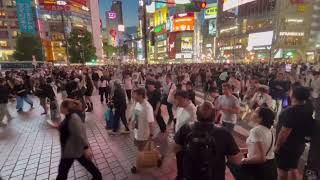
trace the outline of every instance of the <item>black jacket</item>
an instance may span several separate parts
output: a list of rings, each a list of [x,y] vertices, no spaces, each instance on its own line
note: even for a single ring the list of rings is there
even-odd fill
[[[1,85],[0,86],[0,104],[4,104],[8,103],[8,100],[10,92],[7,86]]]
[[[122,108],[120,109],[125,109],[127,108],[126,101],[126,97],[125,92],[122,88],[118,88],[114,90],[113,101],[114,107],[117,109]]]

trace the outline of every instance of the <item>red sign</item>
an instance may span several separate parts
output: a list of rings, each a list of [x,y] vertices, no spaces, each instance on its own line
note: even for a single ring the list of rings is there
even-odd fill
[[[69,0],[69,3],[76,3],[86,6],[87,4],[87,0]]]
[[[168,56],[170,59],[174,59],[176,55],[175,40],[176,42],[176,33],[169,33],[168,44],[168,49],[167,47],[168,51]]]
[[[44,9],[50,11],[70,11],[70,7],[69,6],[65,6],[53,5],[44,5]]]
[[[194,29],[194,13],[192,12],[188,12],[190,13],[179,14],[175,15],[173,21],[173,30],[171,31],[175,32],[188,31],[193,31]]]

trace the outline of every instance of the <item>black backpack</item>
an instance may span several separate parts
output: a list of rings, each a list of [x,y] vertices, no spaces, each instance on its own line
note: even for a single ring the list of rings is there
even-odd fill
[[[216,148],[215,139],[213,135],[215,128],[213,124],[211,124],[205,128],[198,127],[197,124],[198,123],[190,125],[191,131],[186,137],[186,142],[184,152],[184,159],[183,163],[184,179],[187,180],[201,179],[202,180],[214,180],[214,172],[213,172],[215,161],[216,152]]]

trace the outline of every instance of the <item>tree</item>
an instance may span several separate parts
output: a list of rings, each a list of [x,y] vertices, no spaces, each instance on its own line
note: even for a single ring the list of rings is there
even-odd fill
[[[109,58],[113,56],[113,54],[116,54],[117,52],[117,48],[111,45],[106,42],[105,42],[103,46],[103,49],[107,57]]]
[[[68,50],[70,58],[70,62],[73,63],[82,63],[89,62],[93,59],[97,58],[96,54],[95,56],[96,49],[93,45],[93,41],[92,34],[88,31],[87,30],[73,29],[68,40]]]
[[[34,35],[26,33],[20,33],[22,34],[18,34],[16,41],[16,48],[14,53],[13,56],[16,60],[21,61],[32,61],[32,57],[33,55],[35,56],[37,61],[43,61],[42,45],[40,37],[38,35]]]

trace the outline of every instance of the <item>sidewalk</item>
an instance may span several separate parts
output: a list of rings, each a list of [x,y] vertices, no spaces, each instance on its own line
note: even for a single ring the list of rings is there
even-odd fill
[[[57,173],[60,157],[60,144],[57,130],[50,127],[46,121],[45,116],[39,116],[42,111],[37,98],[34,98],[35,109],[28,112],[29,106],[25,105],[24,113],[18,114],[15,111],[15,104],[9,104],[11,113],[15,118],[7,127],[0,129],[0,176],[6,180],[30,180],[55,179]],[[94,96],[94,113],[87,113],[87,131],[89,142],[94,154],[94,160],[103,175],[103,179],[108,180],[173,180],[176,175],[176,169],[175,160],[173,154],[167,152],[167,148],[168,142],[172,142],[165,136],[159,138],[161,152],[166,154],[162,167],[158,168],[143,170],[140,174],[132,175],[130,169],[135,163],[135,158],[136,150],[133,144],[133,140],[129,135],[113,136],[109,136],[105,130],[103,116],[106,107],[99,102],[99,96]],[[69,173],[69,179],[85,180],[90,178],[87,172],[79,163],[75,162]],[[239,144],[243,144],[243,138],[235,137]],[[228,172],[226,174],[227,180],[234,180]]]

